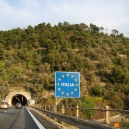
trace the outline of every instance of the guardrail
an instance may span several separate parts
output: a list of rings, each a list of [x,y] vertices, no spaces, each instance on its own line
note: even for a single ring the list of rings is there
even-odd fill
[[[82,119],[75,117],[68,116],[66,115],[60,114],[53,112],[43,109],[38,108],[33,106],[29,106],[49,116],[50,117],[52,117],[60,120],[67,123],[75,126],[81,129],[117,129],[113,127],[112,126],[96,122]],[[113,111],[109,109],[108,111]],[[103,110],[105,109],[100,109]],[[106,109],[105,111],[107,111]],[[119,109],[118,111],[120,111]]]

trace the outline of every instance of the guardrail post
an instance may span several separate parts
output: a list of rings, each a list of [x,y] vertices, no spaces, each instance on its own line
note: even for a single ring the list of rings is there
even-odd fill
[[[57,113],[57,105],[55,105],[54,108],[54,112]],[[54,117],[54,121],[57,121],[56,117],[55,119]]]
[[[46,103],[44,109],[46,110]]]
[[[42,109],[42,105],[40,105],[40,109],[41,109]],[[40,110],[41,114],[43,112]]]
[[[50,106],[49,104],[48,109],[50,112]],[[49,117],[51,117],[50,114]]]
[[[79,106],[77,106],[76,109],[76,116],[78,119],[79,115]]]
[[[41,109],[43,109],[43,105],[41,103]],[[41,113],[43,114],[42,110]]]
[[[46,110],[46,105],[45,103],[44,109]],[[45,114],[44,114],[45,116],[47,115]]]
[[[65,113],[64,106],[62,106],[62,114],[64,114]]]
[[[106,124],[110,124],[110,113],[111,112],[107,111],[106,112]],[[106,109],[108,110],[109,108],[109,106],[106,106]]]
[[[79,106],[76,106],[76,116],[78,119],[79,115]],[[75,128],[78,129],[78,127]]]
[[[49,112],[50,110],[50,104],[49,106]]]
[[[65,113],[64,106],[62,106],[62,114],[64,114]],[[64,125],[64,122],[62,120],[62,125]]]

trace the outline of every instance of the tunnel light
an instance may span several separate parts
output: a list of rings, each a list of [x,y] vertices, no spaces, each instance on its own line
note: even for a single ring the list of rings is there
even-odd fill
[[[17,97],[16,98],[21,102]]]

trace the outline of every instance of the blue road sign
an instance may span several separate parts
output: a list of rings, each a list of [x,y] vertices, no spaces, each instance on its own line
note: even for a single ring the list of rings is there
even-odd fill
[[[78,72],[55,72],[55,97],[64,98],[79,98],[80,96],[80,73]]]

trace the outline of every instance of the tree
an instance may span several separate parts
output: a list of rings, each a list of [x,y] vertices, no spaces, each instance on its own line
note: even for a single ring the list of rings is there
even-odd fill
[[[98,97],[102,96],[102,88],[99,84],[94,86],[91,88],[91,95],[98,96]]]
[[[34,31],[34,28],[30,25],[29,25],[26,30],[25,30],[27,34],[32,35]]]
[[[96,68],[95,63],[94,65],[93,61],[88,58],[87,57],[84,61],[84,67],[91,70],[95,70]]]
[[[58,25],[58,27],[62,27],[63,25],[63,23],[59,22]]]
[[[110,102],[110,106],[113,108],[119,109],[123,109],[123,102],[119,95],[117,95],[119,94],[113,91],[108,91],[106,95],[105,94],[104,99],[111,101]]]
[[[84,65],[83,61],[83,57],[82,59],[81,55],[77,54],[74,59],[69,62],[71,62],[71,66],[73,67],[70,67],[74,70],[81,71],[82,70]]]
[[[98,27],[95,25],[91,23],[90,24],[90,30],[94,31],[99,32],[99,27]]]
[[[48,39],[47,38],[44,42],[43,46],[45,47],[47,52],[50,50],[55,50],[56,49],[56,45],[52,40]]]
[[[115,29],[114,29],[110,31],[112,31],[112,34],[118,35],[119,33],[120,32]]]
[[[5,57],[5,50],[2,44],[0,44],[0,60],[3,60]]]
[[[110,79],[112,83],[123,83],[124,81],[124,79],[126,75],[126,73],[122,67],[118,65],[119,66],[114,66],[112,69]]]
[[[103,32],[104,30],[104,28],[102,27],[100,27],[100,31]]]
[[[87,96],[88,97],[83,97],[81,101],[81,108],[85,108],[85,109],[81,111],[84,113],[85,113],[85,114],[88,118],[92,118],[92,117],[94,113],[94,111],[92,110],[85,110],[87,108],[94,108],[94,104],[95,105],[93,100],[91,99],[93,98],[91,98]]]
[[[70,25],[68,22],[64,21],[63,26],[65,26],[65,27]]]
[[[45,58],[45,62],[49,63],[52,71],[56,70],[55,69],[56,58],[55,54],[55,50],[50,50],[46,57]]]
[[[36,65],[40,65],[42,61],[42,59],[41,55],[36,52],[34,54],[34,62]]]
[[[84,30],[88,29],[88,25],[84,24],[85,23],[80,23],[81,26]]]

